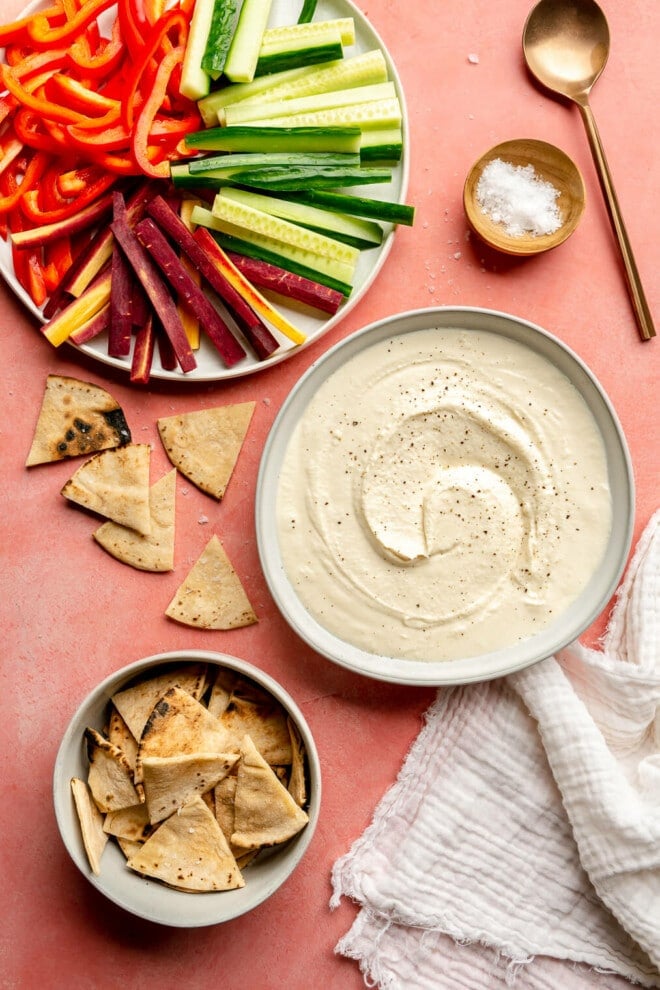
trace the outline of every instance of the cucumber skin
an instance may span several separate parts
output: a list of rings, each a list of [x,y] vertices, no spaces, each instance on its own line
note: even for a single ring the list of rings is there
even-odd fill
[[[282,218],[316,232],[321,233],[361,250],[375,247],[382,243],[383,229],[378,223],[299,203],[295,198],[284,196],[270,196],[232,187],[226,187],[219,190],[221,194]]]
[[[300,202],[328,209],[332,208],[351,215],[366,217],[385,222],[398,223],[412,226],[414,218],[414,207],[404,204],[394,203],[322,190],[316,191],[312,190],[299,193],[297,198]]]
[[[249,153],[233,153],[192,160],[186,163],[191,175],[209,173],[219,174],[224,171],[232,173],[238,169],[253,169],[275,168],[280,166],[295,167],[321,168],[330,166],[353,167],[361,165],[359,155],[327,153],[298,153],[262,154],[247,152]]]
[[[254,78],[309,65],[320,64],[341,59],[343,55],[343,48],[340,40],[336,42],[328,43],[280,52],[274,52],[259,56],[254,73]]]
[[[247,84],[233,84],[215,90],[200,101],[198,107],[206,127],[215,127],[218,122],[218,112],[233,104],[245,101],[271,102],[272,98],[286,99],[300,95],[310,95],[316,92],[327,92],[337,88],[386,82],[388,78],[387,64],[379,48],[316,66],[302,66],[269,76],[258,78]]]
[[[322,128],[306,127],[302,128],[237,126],[233,127],[217,127],[188,134],[185,140],[188,147],[203,151],[288,152],[292,153],[333,151],[343,153],[361,153],[361,133],[359,128],[352,127]]]
[[[301,265],[276,253],[267,250],[216,230],[211,230],[212,235],[225,250],[276,265],[291,272],[336,290],[346,297],[350,296],[352,289],[351,285],[308,266]]]
[[[208,73],[211,78],[217,79],[223,72],[232,37],[234,20],[237,8],[237,0],[215,0],[211,24],[205,50],[201,62],[202,69]]]

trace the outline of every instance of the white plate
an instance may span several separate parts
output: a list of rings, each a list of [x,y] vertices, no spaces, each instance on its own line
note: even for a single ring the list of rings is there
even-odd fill
[[[352,293],[336,314],[328,318],[292,309],[278,302],[278,307],[307,337],[304,345],[295,346],[275,330],[275,334],[282,346],[268,359],[259,362],[251,353],[230,369],[226,368],[213,346],[202,333],[202,345],[196,353],[197,368],[185,374],[178,370],[170,371],[162,368],[155,352],[151,374],[154,379],[198,382],[222,380],[239,377],[262,370],[286,359],[317,339],[341,321],[364,296],[380,271],[391,248],[395,229],[389,229],[379,247],[360,253]],[[354,17],[356,39],[355,46],[347,50],[350,55],[378,48],[382,50],[388,67],[389,78],[395,83],[403,114],[403,159],[392,169],[392,182],[351,189],[357,193],[391,202],[404,203],[407,191],[409,170],[407,153],[409,134],[404,94],[396,68],[384,44],[367,19],[351,0],[319,0],[315,20]],[[23,304],[43,323],[43,316],[15,278],[9,244],[0,239],[0,274]],[[107,336],[103,334],[78,349],[104,364],[130,371],[130,358],[112,358],[107,353]],[[300,11],[300,0],[279,0],[273,7],[272,24],[294,23]],[[44,5],[41,1],[27,5],[26,12],[30,12]]]
[[[634,487],[631,463],[625,439],[610,401],[588,368],[565,344],[536,325],[503,313],[477,308],[461,307],[453,308],[431,308],[399,314],[370,325],[336,345],[309,368],[289,394],[274,423],[263,451],[257,484],[256,507],[256,532],[261,565],[271,592],[281,612],[296,633],[317,652],[344,667],[379,680],[414,685],[444,685],[480,681],[511,673],[550,656],[580,636],[598,616],[615,590],[629,552],[634,516]],[[555,622],[535,636],[508,648],[469,658],[434,662],[395,658],[368,653],[328,632],[304,607],[286,574],[277,537],[276,508],[280,471],[292,431],[321,384],[351,358],[381,340],[428,328],[447,328],[493,332],[523,344],[553,363],[569,380],[584,399],[601,433],[606,455],[613,514],[612,528],[602,564],[574,603]]]

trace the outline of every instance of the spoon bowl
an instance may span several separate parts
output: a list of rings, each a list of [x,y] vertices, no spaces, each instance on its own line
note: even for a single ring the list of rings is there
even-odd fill
[[[610,39],[608,23],[600,8],[589,0],[567,3],[544,0],[533,9],[529,16],[523,32],[525,57],[530,71],[548,89],[576,101],[584,94],[588,94],[605,67],[609,53]]]
[[[513,256],[531,256],[550,250],[565,241],[575,230],[583,213],[585,202],[585,189],[582,177],[576,165],[562,150],[547,142],[527,138],[506,141],[495,146],[480,157],[470,169],[464,187],[463,197],[465,213],[470,227],[485,243],[499,251]],[[562,221],[561,225],[554,233],[540,234],[524,233],[518,236],[508,234],[503,224],[493,221],[480,206],[477,193],[480,178],[488,164],[497,159],[516,167],[532,166],[539,179],[549,183],[560,192],[556,202]]]
[[[594,0],[540,0],[529,14],[523,30],[523,53],[529,69],[539,82],[552,92],[574,101],[580,110],[613,229],[621,252],[629,294],[642,340],[648,340],[655,336],[653,322],[625,226],[600,137],[589,101],[590,91],[604,69],[609,52],[610,36],[605,14]]]

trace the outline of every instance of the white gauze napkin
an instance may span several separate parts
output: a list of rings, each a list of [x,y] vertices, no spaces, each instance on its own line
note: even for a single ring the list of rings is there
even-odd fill
[[[337,946],[337,952],[358,960],[367,984],[393,990],[491,988],[514,983],[535,990],[602,986],[616,990],[631,983],[660,988],[660,625],[657,612],[660,589],[660,510],[642,535],[613,608],[602,651],[588,650],[576,642],[558,655],[506,679],[439,691],[396,782],[377,805],[372,824],[333,868],[333,907],[344,894],[361,904],[355,923]]]

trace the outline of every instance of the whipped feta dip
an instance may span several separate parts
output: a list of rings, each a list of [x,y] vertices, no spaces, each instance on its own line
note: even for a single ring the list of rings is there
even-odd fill
[[[428,328],[380,340],[352,357],[319,387],[293,431],[281,466],[276,506],[278,538],[286,575],[305,607],[330,633],[368,652],[391,657],[433,661],[474,656],[512,645],[546,628],[579,596],[603,558],[613,520],[605,450],[596,422],[578,391],[561,371],[534,349],[494,332]]]

